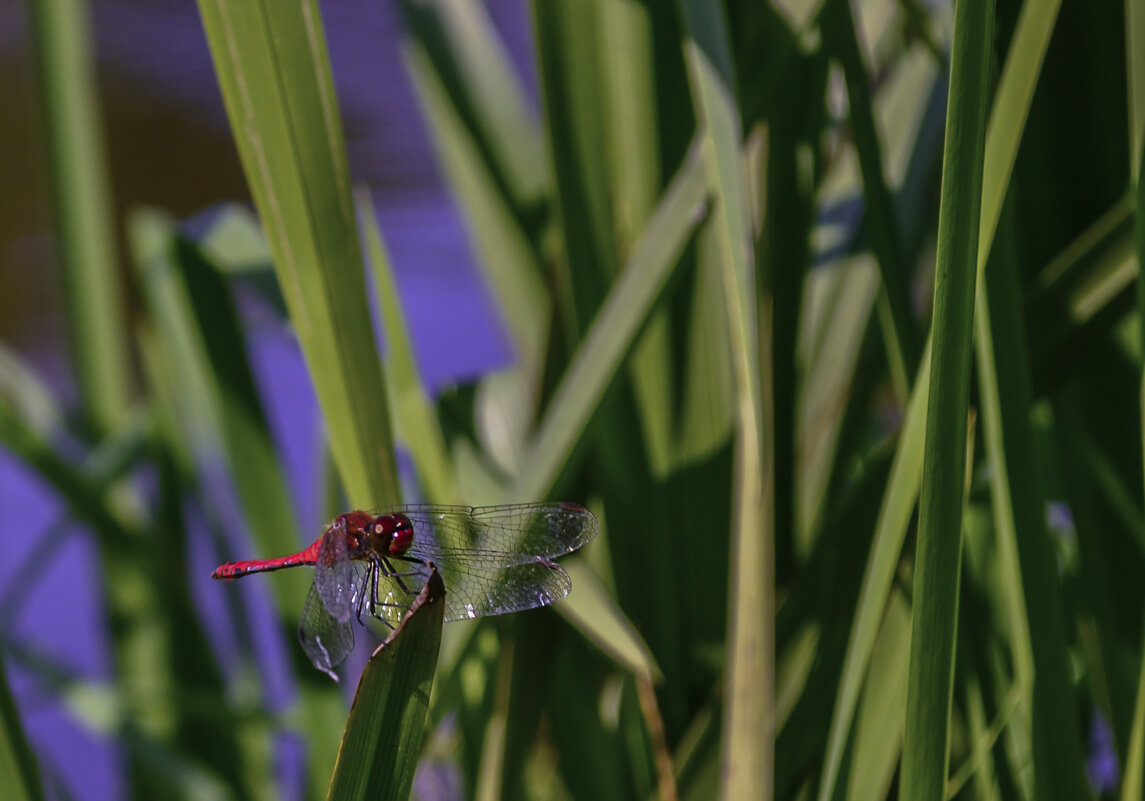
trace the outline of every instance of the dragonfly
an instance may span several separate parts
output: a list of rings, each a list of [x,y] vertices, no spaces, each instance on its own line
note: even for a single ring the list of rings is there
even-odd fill
[[[566,502],[476,507],[418,504],[392,507],[382,511],[353,511],[337,515],[310,546],[294,554],[270,559],[229,562],[215,569],[211,578],[231,580],[252,574],[300,566],[314,566],[313,582],[302,609],[299,638],[304,651],[316,667],[337,680],[334,670],[352,651],[355,640],[353,621],[370,615],[394,629],[410,608],[410,603],[429,578],[432,563],[446,586],[444,618],[446,622],[533,609],[564,598],[572,589],[571,577],[553,560],[581,548],[596,536],[600,524],[586,507]]]

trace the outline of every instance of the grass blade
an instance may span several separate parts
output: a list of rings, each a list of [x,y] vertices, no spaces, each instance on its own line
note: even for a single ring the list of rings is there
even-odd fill
[[[874,640],[874,634],[882,615],[918,488],[922,467],[923,422],[927,417],[925,396],[930,393],[930,348],[928,344],[905,419],[873,546],[855,619],[835,711],[819,795],[820,801],[830,799],[862,680]],[[998,90],[987,136],[985,160],[988,173],[983,180],[983,196],[977,268],[979,275],[983,272],[1028,112],[1058,7],[1056,0],[1045,0],[1045,5],[1036,7],[1043,13],[1036,13],[1032,2],[1024,9]],[[1022,68],[1008,66],[1011,59],[1022,63]]]
[[[901,594],[895,592],[887,606],[887,612],[871,656],[871,670],[867,673],[865,686],[856,718],[856,732],[853,743],[852,763],[861,769],[852,771],[848,788],[848,798],[852,801],[874,801],[886,798],[901,754],[908,667],[910,624],[909,605]]]
[[[555,180],[555,192],[562,234],[563,275],[556,279],[563,288],[556,293],[565,348],[579,340],[605,294],[608,281],[618,272],[621,256],[615,248],[613,225],[613,178],[605,144],[610,125],[607,104],[599,102],[599,94],[607,82],[602,54],[607,51],[600,11],[606,1],[578,2],[533,1],[532,6],[538,65]]]
[[[978,264],[981,271],[993,241],[995,229],[998,224],[1014,164],[1047,49],[1054,29],[1061,0],[1028,0],[1022,7],[1010,50],[996,92],[987,131],[987,145],[982,179],[981,224],[978,241]]]
[[[424,492],[431,502],[449,504],[461,502],[448,448],[434,408],[426,392],[419,370],[389,257],[385,247],[369,193],[363,190],[358,196],[358,205],[377,302],[387,346],[388,384],[395,416],[406,446],[412,454]]]
[[[386,394],[369,313],[342,132],[317,3],[310,0],[288,7],[271,1],[201,0],[199,6],[241,160],[273,253],[277,275],[323,411],[332,451],[347,493],[353,505],[368,508],[397,503],[399,496]]]
[[[426,716],[442,631],[445,590],[439,574],[433,571],[412,609],[395,632],[375,651],[362,675],[343,737],[327,797],[331,801],[353,801],[360,799],[404,801],[408,799],[423,741]]]
[[[715,196],[712,227],[727,316],[734,377],[735,443],[726,702],[721,797],[768,799],[772,797],[774,749],[774,529],[775,493],[771,422],[774,414],[770,334],[760,337],[759,331],[770,331],[772,311],[765,300],[758,311],[748,213],[741,182],[740,117],[734,104],[735,88],[727,26],[719,5],[684,0],[680,3],[686,35],[685,54],[693,98],[702,132],[705,159]]]
[[[824,33],[842,63],[847,86],[851,120],[862,176],[866,204],[865,221],[882,279],[879,309],[892,375],[903,397],[916,371],[920,352],[919,338],[908,295],[909,279],[903,260],[901,242],[889,191],[884,179],[883,160],[873,113],[873,99],[858,43],[855,17],[849,0],[831,0],[824,13]]]
[[[803,363],[806,367],[799,393],[795,444],[801,469],[795,479],[794,527],[809,539],[819,536],[823,522],[819,517],[829,509],[832,482],[837,480],[833,473],[841,459],[840,446],[846,439],[848,406],[840,400],[855,393],[862,378],[865,333],[877,296],[879,281],[878,271],[868,258],[844,259],[840,264],[815,269],[806,278],[806,298],[823,298],[818,302],[810,301],[804,315],[815,334],[801,342]]]
[[[137,211],[129,222],[140,278],[166,357],[179,367],[175,376],[179,418],[190,427],[186,434],[193,447],[213,444],[224,457],[260,552],[267,554],[288,553],[303,541],[294,518],[293,507],[252,372],[246,358],[245,340],[230,293],[219,274],[194,245],[178,236],[172,221],[156,211]],[[280,613],[295,616],[307,589],[304,575],[278,582]],[[202,469],[211,470],[212,453],[200,454]]]
[[[440,56],[430,42],[423,41],[422,26],[412,25],[416,40],[405,48],[405,61],[429,124],[441,166],[465,215],[470,236],[480,257],[479,263],[494,297],[500,315],[511,335],[521,362],[532,376],[539,373],[548,321],[548,300],[542,276],[536,268],[537,254],[520,219],[521,211],[502,190],[501,178],[495,165],[489,163],[482,149],[480,137],[467,125],[462,108],[464,102],[452,94],[441,61],[450,62],[451,56]],[[438,10],[436,6],[423,6],[423,15]],[[466,70],[458,70],[457,78],[462,79],[469,75]],[[531,151],[537,145],[529,144],[523,150]],[[426,23],[426,17],[419,15],[419,21]],[[522,138],[527,130],[517,132]],[[539,133],[533,135],[539,144]]]
[[[961,524],[965,482],[966,442],[975,283],[989,89],[988,82],[994,12],[992,0],[964,0],[955,7],[955,24],[938,238],[930,393],[920,501],[920,522],[914,584],[910,664],[901,792],[905,797],[922,801],[943,801],[949,757],[949,727],[961,557]]]
[[[1126,20],[1125,24],[1127,61],[1126,65],[1128,86],[1130,166],[1131,174],[1140,176],[1142,160],[1145,155],[1145,6],[1133,0],[1126,0],[1125,5]]]
[[[596,576],[581,559],[571,559],[563,563],[573,581],[574,591],[554,609],[584,633],[586,637],[621,666],[647,681],[661,681],[663,677],[649,648],[634,626],[625,616],[605,590]]]
[[[567,469],[575,447],[584,440],[583,432],[645,325],[674,270],[681,250],[699,221],[707,193],[707,177],[703,160],[693,153],[670,184],[642,236],[566,372],[524,457],[517,483],[506,493],[509,500],[549,497],[561,475]]]
[[[1145,658],[1139,658],[1138,677],[1131,732],[1125,753],[1125,771],[1121,796],[1124,801],[1145,796]],[[1145,263],[1145,162],[1140,151],[1142,144],[1138,138],[1135,168],[1136,179],[1135,242],[1138,267],[1137,309],[1139,320],[1145,307],[1145,273],[1139,267]],[[1141,419],[1145,422],[1145,349],[1138,355],[1142,362],[1139,366],[1141,376],[1139,398]],[[1133,34],[1140,35],[1141,28],[1145,26],[1140,8],[1136,12]],[[1139,115],[1145,111],[1141,106],[1141,97],[1132,97],[1136,104],[1132,111]],[[1134,123],[1140,126],[1141,118],[1135,118]],[[1136,78],[1140,80],[1142,71],[1138,69]],[[1140,90],[1132,80],[1130,85]]]
[[[929,344],[924,351],[892,465],[864,575],[838,689],[818,797],[822,801],[833,797],[844,752],[870,659],[883,623],[886,607],[921,481],[926,414],[929,390],[930,350]]]
[[[14,701],[10,693],[2,659],[0,659],[0,786],[6,788],[6,797],[14,801],[43,801],[43,794],[38,763],[28,744]]]
[[[1145,660],[1142,661],[1139,673],[1130,739],[1127,745],[1124,777],[1120,797],[1121,801],[1131,801],[1145,797]]]
[[[464,118],[466,131],[484,155],[482,159],[504,189],[505,198],[520,210],[542,202],[549,191],[547,164],[539,129],[529,109],[526,93],[498,36],[488,10],[483,5],[460,1],[426,4],[405,0],[400,4],[407,28],[431,61],[421,60],[421,67],[431,67],[449,93],[451,106]]]
[[[46,0],[29,5],[42,89],[58,247],[63,269],[73,369],[77,378],[85,414],[100,430],[109,430],[128,410],[129,376],[127,334],[115,250],[115,224],[97,101],[96,76],[90,43],[88,3],[65,0]]]
[[[1040,799],[1082,799],[1087,791],[1082,761],[1082,739],[1078,729],[1076,700],[1071,680],[1066,611],[1058,565],[1045,520],[1046,499],[1038,478],[1031,421],[1032,396],[1016,260],[1009,236],[993,249],[990,264],[979,291],[976,319],[979,386],[988,454],[991,465],[991,493],[996,535],[1002,547],[1016,553],[1020,572],[1007,584],[1024,592],[1025,621],[1014,611],[1014,635],[1028,632],[1029,642],[1014,642],[1015,651],[1031,653],[1034,665],[1032,691],[1034,796]],[[1029,664],[1029,656],[1015,656],[1016,665]]]
[[[245,339],[230,292],[218,271],[192,243],[179,237],[171,220],[154,211],[138,211],[132,216],[129,227],[140,279],[156,331],[154,365],[163,370],[154,380],[166,383],[182,442],[172,444],[172,453],[184,447],[193,452],[200,475],[209,475],[225,464],[259,553],[272,555],[292,552],[302,542],[281,461],[275,448],[250,365],[246,361]],[[312,669],[295,644],[298,617],[309,583],[309,575],[286,573],[269,583],[301,683],[302,702],[311,721],[340,720],[345,709],[338,690]],[[335,759],[331,732],[314,723],[307,730],[311,768],[323,784]],[[243,727],[249,735],[256,726]]]

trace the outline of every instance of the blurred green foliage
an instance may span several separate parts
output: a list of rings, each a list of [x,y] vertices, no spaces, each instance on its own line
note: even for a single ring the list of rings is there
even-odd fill
[[[425,782],[456,773],[467,798],[546,799],[1142,798],[1145,752],[1142,300],[1137,269],[1145,244],[1140,175],[1145,126],[1145,13],[1138,4],[998,0],[989,25],[954,33],[954,8],[905,0],[652,3],[635,0],[534,0],[530,7],[541,104],[535,115],[485,7],[468,0],[402,1],[405,61],[486,281],[518,355],[514,366],[433,398],[420,380],[381,234],[367,203],[353,200],[318,6],[254,0],[199,3],[261,228],[237,208],[193,240],[160,211],[141,209],[125,222],[141,309],[129,322],[107,298],[108,215],[96,157],[99,151],[77,8],[33,1],[80,404],[65,410],[14,354],[0,352],[0,442],[54,488],[99,544],[116,676],[105,686],[50,671],[52,688],[77,718],[123,744],[132,798],[276,798],[275,736],[290,730],[305,740],[308,799],[353,786],[403,794],[419,756]],[[372,662],[355,717],[371,721],[391,680],[413,686],[380,745],[347,720],[344,698],[292,648],[299,701],[285,716],[268,714],[247,631],[234,669],[222,670],[187,591],[185,503],[211,508],[212,481],[229,480],[259,554],[285,553],[301,541],[232,295],[237,282],[269,293],[297,333],[323,412],[338,485],[330,495],[377,507],[398,499],[394,438],[409,451],[427,501],[473,503],[581,499],[601,515],[605,534],[568,564],[576,589],[554,609],[445,628],[430,698],[426,643]],[[41,798],[39,772],[7,694],[0,692],[0,784],[18,798]],[[284,631],[292,638],[309,576],[288,571],[269,580]],[[1088,772],[1097,722],[1109,725],[1112,772]],[[369,269],[389,352],[379,357],[366,300]],[[949,76],[962,58],[988,71],[969,88]],[[988,2],[960,0],[958,19],[991,13]],[[32,664],[36,656],[4,639],[4,660]],[[961,276],[963,295],[947,296],[950,270]],[[124,376],[134,360],[141,378],[134,392]],[[964,112],[947,120],[948,94]]]

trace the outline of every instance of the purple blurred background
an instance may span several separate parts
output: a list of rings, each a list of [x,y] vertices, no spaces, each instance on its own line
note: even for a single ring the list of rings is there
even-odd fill
[[[347,139],[352,176],[371,187],[426,381],[434,388],[508,362],[513,357],[473,262],[465,230],[435,168],[431,144],[399,54],[400,19],[392,3],[340,0],[322,7]],[[111,179],[119,214],[136,204],[151,204],[186,218],[217,202],[248,197],[222,107],[195,3],[96,0],[93,4],[95,47]],[[62,397],[73,397],[67,367],[66,332],[54,255],[42,129],[25,4],[0,5],[0,95],[9,114],[0,135],[0,340],[19,351]],[[86,532],[68,524],[53,492],[0,448],[0,537],[7,558],[0,560],[0,631],[5,640],[25,646],[84,677],[106,681],[113,670],[106,640],[97,554]],[[118,750],[72,718],[29,670],[11,659],[6,664],[17,703],[49,787],[79,799],[117,799],[124,794]],[[320,450],[317,409],[297,347],[279,327],[267,325],[249,332],[251,355],[259,375],[273,372],[276,391],[264,396],[298,502],[295,511],[304,527],[319,524],[319,511],[314,496]],[[535,89],[528,16],[522,0],[491,0],[487,5],[531,94]],[[257,626],[269,639],[256,645],[267,657],[272,703],[281,703],[292,692],[284,661],[292,642],[282,642],[275,627]],[[202,540],[191,539],[196,600],[209,616],[222,609],[206,578],[216,559]],[[245,586],[256,618],[269,614],[267,588]],[[288,797],[296,787],[297,774],[284,782]]]

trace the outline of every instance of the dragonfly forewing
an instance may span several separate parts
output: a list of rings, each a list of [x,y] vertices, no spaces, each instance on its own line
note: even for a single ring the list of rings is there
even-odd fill
[[[553,559],[569,554],[591,541],[598,534],[599,523],[585,507],[567,503],[517,504],[481,507],[414,505],[398,507],[394,511],[406,515],[414,525],[415,535],[409,553],[440,563],[466,553],[479,552],[504,567],[532,562],[538,557]]]

